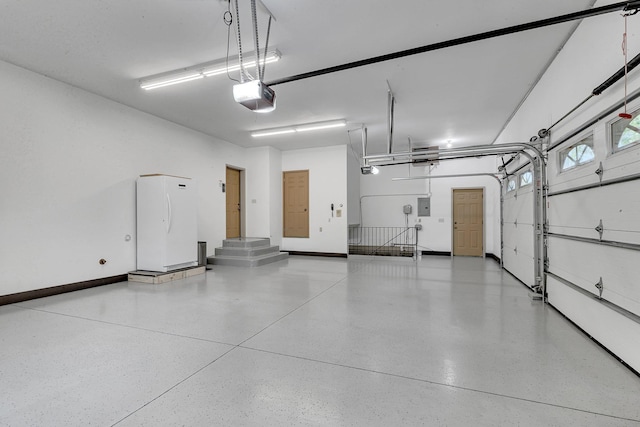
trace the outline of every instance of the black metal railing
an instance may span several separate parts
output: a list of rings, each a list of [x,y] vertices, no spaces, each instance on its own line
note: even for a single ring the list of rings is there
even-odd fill
[[[418,230],[413,227],[367,227],[353,226],[349,228],[349,254],[357,255],[386,256],[417,257],[418,239]]]

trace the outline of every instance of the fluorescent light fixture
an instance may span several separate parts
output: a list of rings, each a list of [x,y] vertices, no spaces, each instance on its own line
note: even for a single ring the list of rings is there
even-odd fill
[[[251,132],[251,137],[261,137],[302,132],[321,130],[346,126],[346,120],[343,119],[337,120],[322,122],[304,124],[260,130]]]
[[[271,136],[293,133],[297,132],[293,129],[281,129],[283,130],[263,131],[259,131],[253,132],[250,134],[254,137],[258,137]]]
[[[302,132],[318,130],[327,129],[346,126],[346,122],[343,120],[339,120],[341,121],[328,122],[313,124],[296,126],[296,132]]]
[[[228,69],[225,64],[212,66],[202,70],[202,74],[206,77],[213,76],[221,74],[225,74],[228,72],[234,72],[240,70],[240,65],[235,60],[233,64],[230,61]],[[267,64],[277,62],[280,58],[280,54],[277,50],[268,53],[266,59],[261,59],[261,63],[265,63]],[[244,66],[245,70],[250,68],[255,67],[255,59],[250,61],[243,61]]]
[[[161,87],[168,86],[176,84],[190,81],[203,78],[204,77],[201,73],[193,72],[185,72],[181,73],[176,73],[162,78],[145,81],[141,81],[140,85],[142,89],[149,90]]]
[[[196,65],[189,67],[164,73],[158,74],[140,79],[140,86],[142,89],[149,90],[172,85],[186,82],[212,76],[224,74],[240,70],[240,65],[237,59],[231,60],[222,59]],[[261,58],[260,62],[271,63],[276,62],[281,58],[281,54],[278,50],[274,50],[267,53],[266,58]],[[255,67],[255,59],[249,61],[243,61],[244,67],[247,72],[251,67]],[[243,55],[249,58],[253,56],[255,58],[255,52],[250,52]]]

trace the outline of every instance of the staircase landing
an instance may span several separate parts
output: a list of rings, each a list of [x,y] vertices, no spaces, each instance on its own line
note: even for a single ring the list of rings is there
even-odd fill
[[[223,246],[215,249],[215,256],[207,258],[208,264],[244,267],[255,267],[283,260],[288,258],[288,253],[279,251],[279,246],[270,245],[270,238],[234,238],[223,240]]]

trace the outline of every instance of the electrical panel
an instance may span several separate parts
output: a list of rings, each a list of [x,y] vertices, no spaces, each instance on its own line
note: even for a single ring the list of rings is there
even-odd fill
[[[430,205],[430,197],[427,197],[423,198],[418,198],[418,215],[419,217],[424,216],[431,216]]]

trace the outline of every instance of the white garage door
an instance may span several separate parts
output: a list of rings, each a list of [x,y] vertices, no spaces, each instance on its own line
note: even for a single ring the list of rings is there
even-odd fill
[[[548,272],[547,279],[548,301],[636,370],[640,368],[640,134],[620,146],[621,132],[611,131],[621,125],[614,115],[550,151],[548,159]]]
[[[510,191],[506,191],[504,196],[503,219],[503,257],[504,267],[528,286],[532,288],[535,284],[534,230],[533,199],[533,185],[526,179],[521,179],[531,171],[526,168],[514,174],[511,178],[514,182]]]

